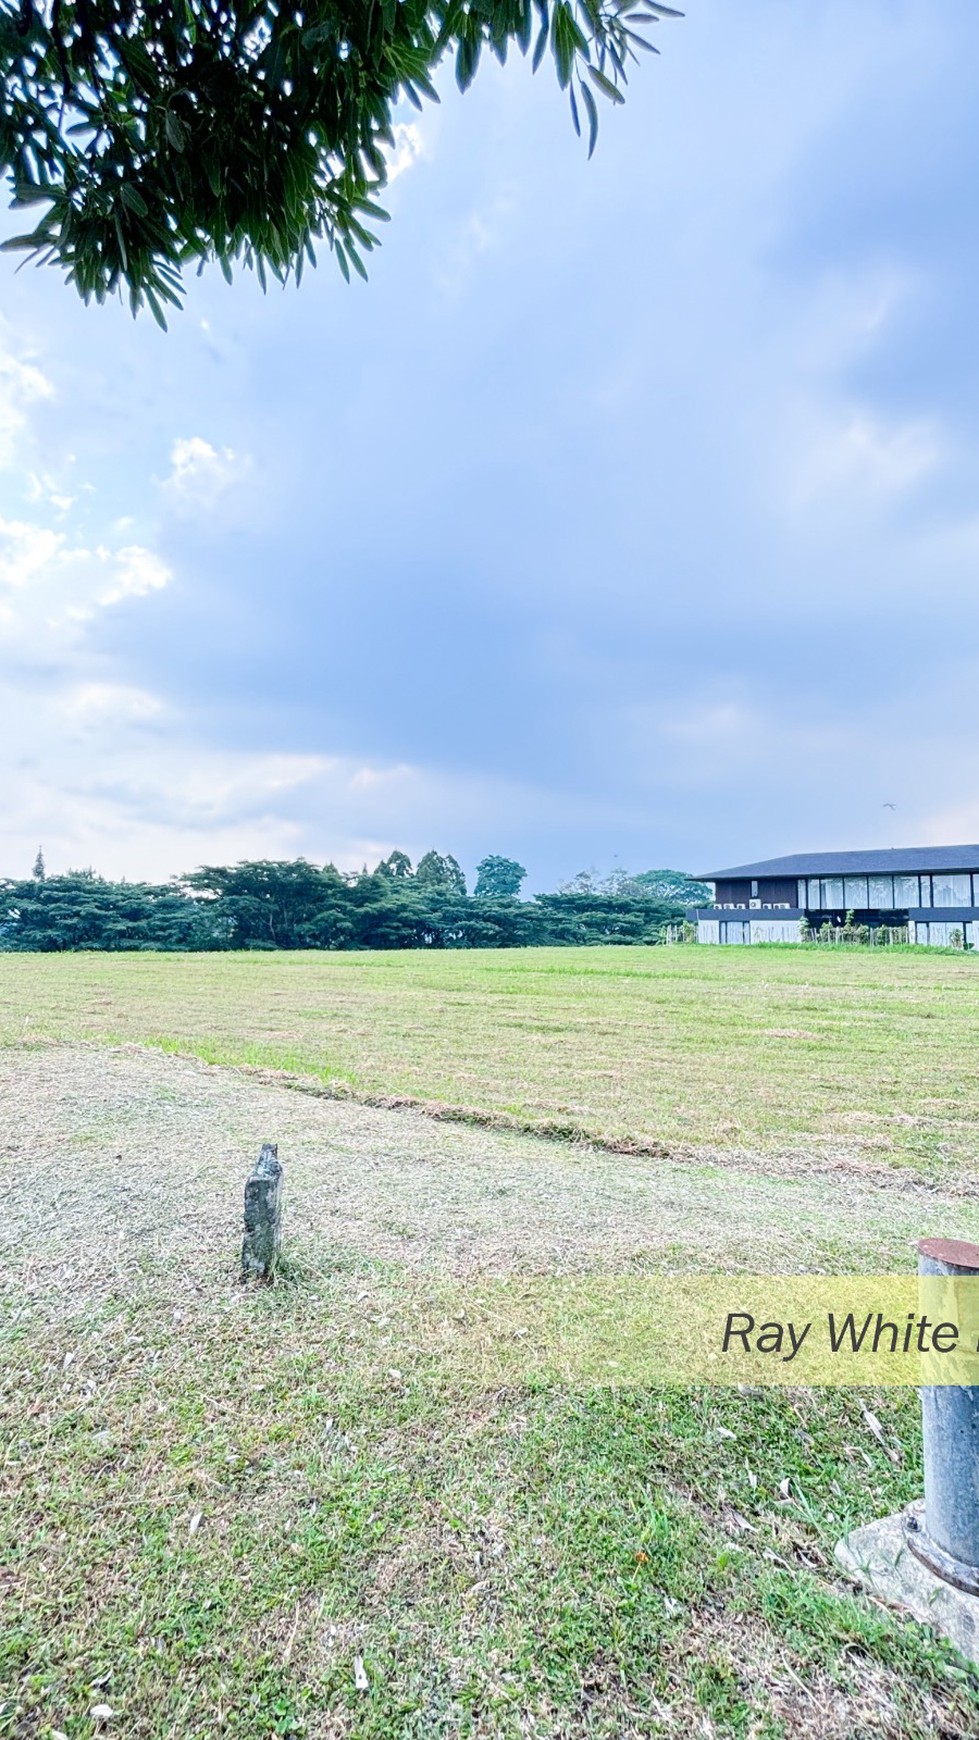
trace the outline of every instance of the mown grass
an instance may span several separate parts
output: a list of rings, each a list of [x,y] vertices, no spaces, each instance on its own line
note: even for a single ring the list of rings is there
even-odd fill
[[[300,1246],[273,1290],[237,1288],[233,1267],[140,1253],[139,1295],[76,1249],[77,1226],[45,1218],[47,1290],[33,1288],[29,1251],[0,1274],[0,1737],[123,1735],[141,1740],[304,1735],[307,1740],[616,1740],[663,1735],[719,1740],[963,1740],[979,1731],[979,1677],[924,1629],[869,1602],[833,1565],[832,1545],[849,1526],[896,1509],[922,1490],[917,1398],[912,1392],[770,1391],[480,1381],[478,1360],[433,1375],[420,1356],[417,1316],[435,1282],[357,1253]],[[678,949],[435,956],[0,957],[0,1037],[144,1041],[219,1061],[288,1069],[360,1095],[403,1095],[651,1148],[830,1149],[952,1173],[976,1153],[977,963],[967,957]],[[116,1136],[92,1131],[70,1148],[73,1192],[109,1189]],[[182,1138],[180,1192],[192,1189],[198,1156]]]
[[[4,1570],[0,1734],[89,1736],[100,1727],[89,1712],[107,1704],[109,1730],[146,1740],[175,1736],[518,1737],[692,1735],[771,1740],[789,1736],[968,1736],[979,1722],[979,1679],[923,1630],[858,1598],[832,1569],[831,1545],[850,1521],[896,1507],[920,1490],[915,1398],[896,1392],[871,1397],[884,1442],[868,1431],[855,1393],[575,1389],[530,1384],[492,1392],[426,1383],[378,1363],[392,1356],[383,1326],[405,1301],[398,1273],[361,1264],[313,1273],[266,1293],[219,1291],[188,1314],[161,1297],[137,1309],[121,1299],[57,1329],[12,1322],[1,1392],[8,1429],[0,1542]]]
[[[261,1065],[315,1077],[338,1092],[412,1097],[533,1128],[676,1151],[715,1147],[843,1149],[930,1172],[973,1162],[979,1140],[979,960],[967,954],[909,951],[681,948],[675,947],[421,953],[0,956],[0,1042],[40,1035],[147,1042],[221,1063]]]

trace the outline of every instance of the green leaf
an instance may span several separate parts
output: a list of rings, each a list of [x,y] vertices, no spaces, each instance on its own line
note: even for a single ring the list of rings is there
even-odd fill
[[[589,66],[587,70],[590,77],[597,86],[613,101],[618,104],[623,104],[625,100],[623,93],[597,67]]]
[[[597,106],[591,90],[588,85],[582,83],[580,88],[582,98],[588,118],[589,128],[589,142],[588,155],[590,159],[593,154],[597,140],[598,128],[598,117]]]
[[[128,272],[128,256],[123,232],[119,217],[117,212],[113,212],[113,218],[122,266],[124,272]]]
[[[139,191],[129,183],[124,182],[119,185],[119,197],[124,205],[139,216],[144,217],[148,215],[148,206]]]
[[[146,301],[156,322],[165,333],[168,329],[165,316],[156,296],[151,288],[147,286],[144,291]]]
[[[189,135],[187,127],[172,110],[167,110],[165,116],[165,130],[168,141],[177,152],[183,152],[186,147]]]
[[[0,0],[0,38],[14,30],[19,9],[28,22],[3,81],[0,146],[14,188],[13,203],[41,202],[46,212],[34,236],[10,238],[3,247],[57,263],[85,301],[128,293],[134,308],[164,308],[184,271],[216,259],[229,282],[235,261],[283,282],[304,261],[315,265],[314,239],[332,245],[343,275],[364,274],[375,225],[388,217],[372,200],[385,180],[396,103],[439,100],[432,80],[444,50],[452,54],[460,87],[472,84],[485,45],[503,62],[511,45],[520,46],[537,70],[549,50],[579,135],[587,124],[590,156],[598,133],[594,89],[621,104],[626,67],[647,44],[635,30],[679,13],[658,0],[366,0],[364,6],[309,0],[299,9],[262,0],[102,0],[54,9],[38,0]]]
[[[549,25],[546,17],[537,38],[532,61],[532,72],[537,71],[545,53],[549,35]]]

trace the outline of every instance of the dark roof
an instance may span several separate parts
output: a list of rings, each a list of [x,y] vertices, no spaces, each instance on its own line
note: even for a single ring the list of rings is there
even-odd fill
[[[979,870],[979,844],[931,847],[874,849],[864,851],[824,852],[791,855],[698,874],[698,879],[711,882],[720,880],[768,877],[795,877],[926,872]]]

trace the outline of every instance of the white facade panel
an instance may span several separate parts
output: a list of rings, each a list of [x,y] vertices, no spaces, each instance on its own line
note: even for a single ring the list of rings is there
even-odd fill
[[[752,919],[750,926],[750,942],[755,943],[798,943],[800,939],[800,928],[798,919],[784,920],[764,918],[766,919]]]
[[[700,944],[719,944],[720,938],[719,934],[720,928],[719,921],[700,918],[697,924],[697,939]]]

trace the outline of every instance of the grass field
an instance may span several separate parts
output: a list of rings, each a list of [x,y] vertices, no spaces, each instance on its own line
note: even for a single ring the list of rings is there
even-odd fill
[[[977,1236],[974,1161],[978,965],[967,957],[678,949],[441,956],[0,957],[0,1118],[7,1162],[0,1243],[0,1737],[378,1740],[965,1740],[979,1731],[979,1676],[922,1628],[874,1604],[835,1568],[831,1547],[849,1525],[897,1508],[921,1490],[917,1397],[910,1391],[749,1391],[516,1381],[484,1387],[466,1361],[468,1292],[483,1274],[514,1290],[526,1274],[688,1267],[906,1267],[918,1230]],[[256,1140],[274,1131],[289,1165],[287,1270],[272,1290],[243,1290],[235,1280],[242,1177]],[[636,1149],[622,1153],[290,1091],[283,1083],[165,1055],[284,1068],[368,1100],[409,1096],[525,1127],[570,1129]],[[462,1358],[434,1381],[423,1356],[427,1334],[458,1335]]]
[[[973,1163],[979,1144],[979,958],[952,953],[687,947],[365,954],[108,955],[0,956],[0,1041],[41,1035],[149,1042],[217,1062],[278,1067],[365,1095],[407,1096],[513,1120],[519,1126],[679,1152],[703,1149],[807,1150],[917,1166],[931,1174]]]

